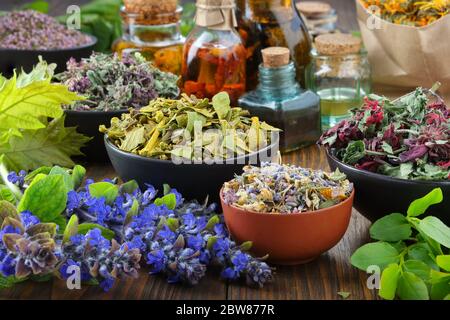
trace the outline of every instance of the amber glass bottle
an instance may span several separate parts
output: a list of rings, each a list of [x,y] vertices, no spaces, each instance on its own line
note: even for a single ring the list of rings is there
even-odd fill
[[[305,69],[310,61],[311,40],[308,31],[304,22],[296,9],[294,1],[290,0],[237,0],[237,8],[238,29],[247,49],[247,90],[254,89],[258,83],[258,68],[262,61],[261,50],[268,47],[286,47],[290,49],[292,62],[294,62],[297,74],[297,79],[304,88],[305,82]]]

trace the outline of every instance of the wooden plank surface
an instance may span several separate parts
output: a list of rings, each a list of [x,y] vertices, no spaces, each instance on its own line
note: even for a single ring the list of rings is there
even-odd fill
[[[197,287],[192,287],[168,284],[163,277],[148,275],[145,267],[141,270],[139,279],[122,281],[117,284],[110,292],[104,293],[99,287],[84,287],[80,290],[68,290],[63,280],[55,279],[46,283],[36,283],[28,282],[17,285],[10,289],[0,291],[0,299],[339,299],[337,292],[342,291],[350,292],[350,299],[376,299],[376,293],[367,289],[366,284],[366,275],[352,267],[349,262],[349,257],[354,250],[368,240],[368,232],[369,222],[354,210],[349,228],[341,242],[331,250],[314,261],[304,265],[289,267],[277,267],[274,282],[262,289],[251,289],[240,283],[229,284],[219,279],[219,270],[215,269],[209,270],[206,276]],[[328,169],[325,156],[315,145],[306,149],[282,156],[284,162],[319,169]],[[339,17],[338,25],[341,30],[348,32],[357,29],[354,4],[353,0],[327,0],[338,12]],[[113,168],[108,165],[89,165],[88,170],[88,176],[97,179],[115,176]],[[88,0],[51,0],[51,14],[63,14],[68,4],[84,4]],[[1,0],[0,5],[0,10],[8,10],[25,2],[16,0]]]
[[[357,212],[353,211],[352,217],[349,228],[339,244],[316,260],[305,265],[284,267],[276,267],[275,281],[271,284],[262,289],[249,288],[240,282],[227,284],[219,279],[219,270],[214,268],[208,271],[207,276],[195,287],[168,284],[162,276],[149,276],[145,267],[141,270],[139,279],[130,279],[119,282],[110,292],[105,293],[98,287],[84,287],[80,290],[68,290],[64,282],[58,279],[45,283],[26,282],[9,289],[0,291],[0,299],[170,299],[174,300],[181,299],[195,300],[212,299],[323,299],[339,299],[337,292],[343,291],[352,293],[348,299],[374,299],[377,295],[372,291],[368,290],[366,286],[366,275],[353,268],[349,262],[349,257],[355,249],[368,240],[367,234],[369,222]],[[283,162],[319,169],[328,169],[325,155],[315,146],[283,156]],[[89,165],[87,176],[99,180],[108,177],[115,177],[114,169],[109,165]]]

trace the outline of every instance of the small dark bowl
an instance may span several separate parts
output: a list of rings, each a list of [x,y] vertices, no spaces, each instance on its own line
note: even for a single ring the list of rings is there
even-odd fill
[[[334,170],[337,168],[342,172],[346,174],[349,180],[354,183],[356,191],[354,206],[361,214],[373,222],[386,215],[397,212],[405,214],[411,202],[424,196],[435,188],[442,188],[444,199],[442,203],[431,206],[427,211],[426,215],[433,215],[439,218],[448,225],[450,225],[450,181],[428,181],[408,180],[396,178],[358,169],[342,162],[334,156],[334,151],[327,149],[327,156],[330,167]]]
[[[152,184],[157,190],[163,190],[163,185],[168,184],[181,192],[186,199],[196,199],[202,202],[208,195],[210,202],[220,203],[219,192],[224,182],[233,179],[235,174],[240,174],[244,165],[249,163],[252,158],[252,164],[259,165],[265,154],[269,157],[274,158],[278,149],[278,141],[254,153],[239,157],[226,160],[234,163],[214,164],[176,164],[169,160],[162,160],[149,158],[122,151],[110,142],[106,134],[104,140],[107,151],[113,166],[122,180],[126,181],[135,179],[142,188],[146,183]]]
[[[91,35],[92,42],[83,46],[65,49],[41,50],[24,50],[0,48],[0,73],[8,77],[12,75],[15,69],[18,71],[22,69],[27,72],[30,72],[33,68],[39,61],[38,57],[42,56],[43,60],[49,63],[56,63],[56,73],[62,72],[65,70],[67,61],[72,57],[78,60],[89,57],[94,50],[94,48],[97,43],[97,38]]]
[[[86,146],[81,150],[89,161],[98,162],[108,162],[108,157],[103,140],[103,135],[105,134],[99,132],[99,126],[104,125],[108,126],[112,117],[119,117],[124,113],[129,112],[126,108],[125,110],[108,111],[83,111],[65,110],[66,117],[65,121],[65,125],[69,127],[77,127],[77,131],[87,136],[92,137],[92,140],[88,142]]]

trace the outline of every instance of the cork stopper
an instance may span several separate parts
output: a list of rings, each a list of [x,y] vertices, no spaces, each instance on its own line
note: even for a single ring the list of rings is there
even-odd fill
[[[178,4],[178,0],[163,0],[165,1],[157,0],[124,0],[124,5],[127,12],[131,13],[150,14],[154,15],[156,14],[171,13],[176,11]]]
[[[334,34],[329,34],[319,35],[315,40],[315,45],[316,49],[320,54],[327,55],[337,55],[358,53],[361,48],[361,39],[357,37],[353,36],[349,34],[336,33]]]
[[[312,17],[316,17],[322,15],[328,14],[331,10],[331,6],[327,3],[319,1],[301,1],[296,4],[298,10],[308,18]]]
[[[264,67],[271,68],[275,68],[284,66],[289,64],[290,58],[290,51],[288,48],[282,47],[271,47],[264,49],[260,52],[262,52],[263,62]]]

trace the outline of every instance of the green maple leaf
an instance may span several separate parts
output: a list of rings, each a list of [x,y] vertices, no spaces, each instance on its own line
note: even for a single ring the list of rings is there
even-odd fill
[[[83,98],[68,90],[66,86],[59,84],[51,83],[51,72],[43,73],[42,68],[45,62],[41,61],[35,68],[33,72],[17,77],[14,75],[11,79],[0,81],[1,85],[0,90],[0,130],[37,129],[44,128],[46,124],[46,117],[57,118],[63,116],[62,104],[70,104],[77,100],[82,100]]]
[[[71,160],[71,156],[77,155],[81,155],[80,149],[90,138],[76,132],[76,128],[64,128],[64,117],[51,120],[46,127],[35,130],[21,130],[21,136],[13,135],[6,135],[0,138],[0,152],[3,156],[3,161],[9,170],[32,170],[42,166],[52,166],[56,164],[63,167],[73,167],[75,163]]]

